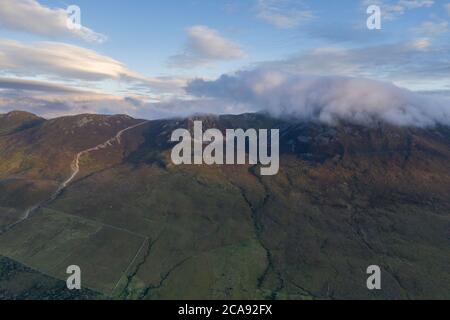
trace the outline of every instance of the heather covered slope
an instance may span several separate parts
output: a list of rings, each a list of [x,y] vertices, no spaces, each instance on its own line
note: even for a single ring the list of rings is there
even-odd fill
[[[279,175],[260,177],[258,168],[250,166],[174,166],[170,160],[170,135],[175,128],[192,128],[192,119],[151,121],[124,134],[120,143],[84,156],[80,161],[81,173],[58,197],[27,220],[0,236],[0,254],[63,280],[66,265],[77,264],[82,267],[85,286],[110,296],[132,299],[261,298],[294,299],[385,298],[449,298],[450,286],[450,130],[446,127],[423,129],[393,127],[381,124],[370,127],[342,124],[332,127],[318,124],[282,121],[261,115],[248,114],[239,116],[202,117],[205,126],[217,128],[280,128],[281,164]],[[68,129],[63,125],[55,130],[62,144],[67,140],[66,155],[61,157],[61,177],[69,171],[68,163],[73,153],[104,139],[97,136],[98,132],[114,135],[111,131],[92,130],[87,141],[62,134]],[[383,269],[382,291],[371,292],[366,289],[366,268],[374,263]],[[35,177],[57,175],[50,169],[54,160],[46,158],[39,172],[34,162],[28,169]],[[12,201],[20,195],[4,188],[3,201],[7,210],[20,210]],[[38,144],[17,138],[26,147],[39,149]],[[14,171],[4,171],[0,184],[5,183]],[[16,147],[10,144],[9,154],[13,154]],[[35,186],[44,195],[48,190]],[[64,149],[48,148],[57,153]],[[45,129],[40,137],[48,137]],[[9,215],[4,209],[1,216]]]
[[[110,116],[84,115],[47,120],[22,112],[12,112],[0,117],[0,128],[5,133],[8,128],[8,133],[0,136],[0,206],[4,213],[0,218],[0,228],[10,223],[24,210],[46,199],[70,173],[71,169],[70,164],[76,153],[97,144],[104,142],[119,131],[140,121],[124,116]]]

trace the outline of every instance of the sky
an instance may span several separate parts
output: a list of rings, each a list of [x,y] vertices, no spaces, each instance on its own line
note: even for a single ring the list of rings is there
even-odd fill
[[[357,98],[362,110],[369,110],[379,102],[353,94],[354,90],[382,96],[386,102],[395,90],[398,106],[383,106],[385,111],[408,110],[403,119],[383,113],[382,117],[397,122],[421,120],[412,114],[418,110],[427,113],[425,123],[444,117],[447,121],[450,90],[450,0],[182,0],[128,0],[0,0],[0,112],[18,109],[30,111],[46,117],[53,117],[81,113],[123,113],[148,119],[203,113],[237,113],[255,111],[266,108],[277,114],[282,112],[305,116],[307,110],[332,110],[341,117],[355,116],[343,104],[354,105]],[[366,8],[376,4],[381,10],[381,29],[369,30],[366,23],[369,16]],[[80,28],[68,25],[66,8],[74,4],[80,8]],[[328,87],[349,93],[345,96],[337,95],[325,101],[316,97],[320,91],[321,98]],[[440,106],[438,110],[424,111],[419,108],[430,109],[429,105]],[[359,83],[367,85],[362,90]]]

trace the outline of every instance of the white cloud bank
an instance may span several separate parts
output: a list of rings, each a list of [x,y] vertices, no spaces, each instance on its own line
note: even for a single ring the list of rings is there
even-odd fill
[[[339,121],[346,121],[362,124],[369,124],[375,121],[383,121],[391,124],[423,127],[439,124],[450,125],[450,102],[435,98],[423,96],[387,83],[360,78],[313,76],[306,76],[267,69],[260,69],[251,71],[244,71],[231,75],[225,75],[214,81],[196,80],[190,83],[187,88],[188,93],[199,97],[219,99],[227,102],[231,105],[247,105],[247,109],[257,109],[267,111],[275,116],[289,119],[293,118],[333,124]]]
[[[198,25],[200,26],[193,26],[186,29],[187,41],[183,53],[173,56],[169,58],[169,66],[184,68],[193,68],[198,66],[207,65],[213,62],[233,60],[238,59],[242,59],[246,57],[245,53],[239,45],[221,36],[218,31],[205,26]]]
[[[95,32],[88,28],[83,26],[79,29],[69,29],[67,26],[67,16],[66,9],[56,8],[49,8],[42,5],[37,0],[2,0],[0,7],[0,27],[2,28],[26,32],[32,34],[54,38],[65,37],[70,36],[82,39],[86,41],[102,43],[106,40],[106,36]]]

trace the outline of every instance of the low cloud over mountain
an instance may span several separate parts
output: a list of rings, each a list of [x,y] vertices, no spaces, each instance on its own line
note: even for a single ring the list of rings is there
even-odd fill
[[[376,121],[384,121],[395,125],[428,126],[439,124],[450,124],[450,103],[443,98],[422,95],[396,86],[392,84],[367,79],[336,76],[332,77],[322,76],[307,76],[268,69],[258,69],[250,71],[242,71],[232,75],[224,75],[215,81],[195,80],[187,86],[187,92],[195,96],[219,99],[227,101],[231,104],[248,105],[249,109],[258,109],[267,111],[276,116],[284,118],[293,118],[332,123],[341,120],[366,124]]]

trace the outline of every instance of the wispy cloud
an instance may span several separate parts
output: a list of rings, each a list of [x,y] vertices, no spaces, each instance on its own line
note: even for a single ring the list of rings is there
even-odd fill
[[[449,22],[445,20],[438,20],[434,21],[426,21],[417,27],[412,29],[415,32],[425,36],[432,37],[436,37],[442,34],[446,33],[450,31],[449,26]]]
[[[0,27],[2,28],[20,31],[28,33],[52,38],[69,37],[69,36],[79,38],[91,42],[104,42],[107,37],[88,28],[83,26],[79,29],[74,28],[70,29],[67,26],[67,14],[65,8],[51,8],[41,5],[37,0],[2,0],[0,7]]]
[[[21,91],[44,92],[50,94],[79,94],[83,92],[80,90],[64,86],[60,84],[41,81],[30,80],[24,79],[14,78],[10,78],[0,77],[0,90],[14,90]]]
[[[449,3],[445,5],[444,6],[450,16],[450,3]]]
[[[428,8],[434,5],[435,1],[433,0],[398,0],[393,2],[389,2],[385,0],[363,0],[363,6],[366,7],[370,5],[379,5],[382,10],[383,19],[390,20],[396,19],[398,17],[405,14],[407,11],[422,8]]]
[[[315,75],[333,75],[363,77],[393,82],[414,90],[422,90],[429,87],[441,90],[443,85],[450,83],[450,49],[449,45],[434,46],[431,40],[426,37],[407,42],[375,45],[359,48],[331,47],[323,47],[302,52],[287,59],[267,62],[261,65],[283,70]]]
[[[403,7],[409,10],[412,9],[420,8],[425,7],[429,7],[433,5],[434,5],[435,1],[433,0],[399,0],[398,3],[398,5]]]
[[[77,89],[52,82],[45,81],[27,80],[15,78],[0,78],[0,113],[9,111],[12,109],[25,110],[49,118],[66,115],[84,113],[102,113],[113,114],[118,113],[137,114],[138,110],[134,105],[128,102],[126,98],[102,93],[97,91]]]
[[[169,57],[169,66],[184,68],[193,68],[199,66],[207,65],[213,62],[233,60],[245,58],[246,56],[242,48],[237,44],[221,36],[218,31],[205,26],[198,25],[200,26],[193,26],[186,29],[187,39],[183,53]]]
[[[306,10],[302,0],[293,1],[291,0],[258,0],[256,7],[256,14],[258,18],[279,28],[287,29],[297,27],[303,22],[311,20],[314,16],[311,10]]]
[[[68,44],[56,42],[39,42],[27,44],[12,40],[0,39],[0,69],[5,73],[21,76],[33,77],[37,76],[55,79],[66,82],[80,81],[97,82],[107,80],[114,80],[126,85],[137,85],[156,90],[179,90],[186,84],[186,80],[182,78],[170,77],[147,77],[129,69],[120,62],[110,57],[99,54],[95,51]]]

